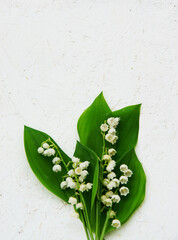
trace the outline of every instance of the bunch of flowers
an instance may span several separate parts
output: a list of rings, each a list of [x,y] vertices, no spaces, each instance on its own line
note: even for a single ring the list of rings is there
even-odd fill
[[[55,156],[52,160],[53,165],[52,170],[55,172],[61,172],[62,168],[60,163],[63,163],[68,175],[63,176],[63,180],[60,184],[61,189],[69,188],[75,190],[74,195],[69,198],[68,202],[75,207],[75,210],[79,209],[83,210],[83,199],[81,195],[84,191],[88,191],[92,189],[92,183],[86,182],[86,178],[89,173],[87,169],[90,163],[89,161],[80,162],[80,159],[74,156],[70,162],[68,162],[68,166],[65,163],[60,153],[57,149],[56,145],[49,139],[45,140],[47,141],[41,143],[41,146],[37,149],[38,153],[43,155],[47,157]],[[132,177],[132,172],[127,165],[123,164],[120,167],[120,171],[124,174],[118,179],[114,170],[116,165],[116,161],[111,158],[116,155],[117,151],[113,148],[107,148],[104,143],[104,149],[102,157],[101,162],[102,173],[101,174],[103,179],[102,182],[101,195],[100,199],[103,205],[103,209],[102,210],[106,207],[110,208],[109,213],[109,217],[112,218],[117,214],[112,209],[113,204],[122,201],[120,196],[127,196],[129,193],[129,187],[119,185],[126,185],[128,182],[128,177]],[[119,123],[120,119],[112,117],[107,119],[100,127],[104,142],[107,141],[113,145],[117,142],[118,138],[117,133],[117,127]],[[116,228],[119,228],[121,225],[119,219],[113,219],[111,225]],[[71,165],[71,169],[67,168]]]
[[[32,169],[44,186],[66,202],[72,205],[74,209],[73,216],[81,220],[88,240],[103,240],[106,234],[113,230],[121,227],[122,223],[127,221],[130,216],[144,199],[146,178],[142,167],[135,153],[134,148],[137,142],[138,130],[138,120],[140,105],[134,105],[112,113],[105,101],[101,93],[89,108],[88,108],[80,118],[78,124],[78,131],[81,142],[77,142],[75,152],[73,157],[69,158],[55,142],[53,139],[46,134],[25,126],[25,147],[27,158]],[[123,208],[124,204],[128,204],[129,208]],[[133,190],[134,185],[138,189]],[[133,172],[135,176],[132,178]]]
[[[125,196],[130,193],[128,188],[124,186],[120,187],[120,185],[127,184],[128,180],[129,179],[127,178],[132,176],[132,172],[128,167],[127,165],[123,164],[120,166],[120,170],[124,175],[120,176],[119,180],[115,174],[114,169],[116,165],[116,161],[111,158],[116,155],[117,151],[113,148],[106,148],[105,145],[105,141],[103,145],[104,149],[101,164],[103,172],[102,176],[104,178],[102,182],[103,188],[102,190],[101,201],[104,205],[103,210],[105,206],[110,208],[109,214],[110,218],[113,218],[116,214],[117,213],[112,210],[112,207],[114,203],[118,203],[121,201],[121,197],[119,195],[118,190],[120,193],[120,195]],[[117,127],[119,123],[120,119],[120,118],[116,117],[116,118],[112,117],[107,119],[104,124],[100,125],[101,132],[103,136],[103,139],[109,142],[113,145],[117,142],[118,138],[117,133]],[[121,226],[119,219],[114,219],[111,224],[113,227],[118,228]]]

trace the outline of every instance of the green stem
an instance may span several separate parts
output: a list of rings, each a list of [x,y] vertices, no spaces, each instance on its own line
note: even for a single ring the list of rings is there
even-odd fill
[[[96,205],[96,235],[95,240],[100,240],[101,224],[101,199],[102,189],[103,173],[102,162],[103,156],[105,153],[105,134],[103,134],[103,148],[102,152],[101,161],[99,161],[99,173],[98,186],[97,197],[98,197]]]
[[[101,235],[101,236],[100,240],[103,240],[104,238],[105,233],[108,222],[108,221],[110,217],[111,207],[110,210],[108,210],[105,222],[103,228]]]
[[[83,214],[82,210],[80,211],[81,213],[81,217],[85,231],[87,238],[87,240],[90,240],[87,227],[86,224]]]
[[[49,141],[54,147],[59,155],[59,156],[63,163],[65,167],[67,172],[69,171],[68,167],[65,162],[59,150],[58,149],[57,145],[52,142],[50,138],[45,142]]]
[[[84,210],[83,210],[86,221],[87,226],[89,230],[89,234],[90,234],[92,240],[94,240],[92,231],[88,215],[87,209],[84,198],[83,197],[81,192],[79,190],[79,195],[81,199],[81,201],[83,204]],[[77,176],[75,174],[75,178],[79,189],[79,185],[81,184],[79,184]]]
[[[95,240],[99,240],[100,235],[99,233],[100,225],[99,227],[100,221],[99,214],[99,210],[100,206],[99,208],[100,199],[98,199],[96,203],[96,231]]]
[[[85,216],[89,231],[90,235],[92,240],[94,240],[94,239],[91,227],[88,215],[87,209],[84,198],[83,197],[81,193],[80,192],[80,196],[84,207],[84,212]]]

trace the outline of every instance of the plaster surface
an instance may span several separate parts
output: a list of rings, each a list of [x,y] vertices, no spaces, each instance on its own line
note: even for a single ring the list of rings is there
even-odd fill
[[[0,240],[81,240],[86,239],[82,224],[78,220],[71,218],[72,207],[65,204],[41,185],[31,170],[26,159],[23,143],[23,124],[46,132],[54,138],[60,146],[68,155],[72,156],[78,136],[76,131],[77,121],[82,112],[89,106],[97,95],[103,90],[104,95],[110,106],[114,110],[133,104],[142,103],[139,138],[136,150],[147,176],[147,188],[146,199],[142,205],[122,228],[107,236],[106,240],[178,240],[177,216],[178,212],[178,174],[177,147],[178,139],[177,135],[178,103],[178,62],[177,58],[178,44],[178,1],[145,0],[119,1],[110,0],[96,1],[88,0],[0,0],[0,152]]]

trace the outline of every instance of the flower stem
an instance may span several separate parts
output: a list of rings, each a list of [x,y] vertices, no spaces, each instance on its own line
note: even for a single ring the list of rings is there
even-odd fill
[[[105,145],[105,134],[101,134],[103,135],[103,148],[102,152],[101,161],[99,161],[99,169],[98,190],[97,194],[96,211],[96,235],[95,240],[100,240],[101,224],[100,219],[101,221],[101,199],[102,189],[103,173],[102,160],[106,150]]]
[[[87,240],[90,240],[87,227],[86,224],[86,222],[84,218],[82,210],[80,211],[81,213],[81,217],[85,231],[87,238]]]
[[[105,233],[108,222],[108,221],[110,217],[111,208],[110,208],[107,213],[106,219],[104,224],[103,229],[102,231],[100,240],[103,240],[104,238]]]
[[[59,156],[63,163],[65,167],[67,172],[69,171],[68,167],[65,162],[59,150],[58,149],[57,145],[52,142],[50,138],[46,141],[47,143],[47,141],[51,143],[56,150],[59,155]]]
[[[92,240],[94,240],[93,233],[92,232],[90,223],[88,215],[87,209],[84,198],[83,197],[81,193],[80,192],[80,196],[84,207],[84,212],[86,220],[86,222],[88,226],[89,232]]]
[[[81,192],[79,190],[79,194],[82,204],[83,202],[84,211],[83,209],[85,220],[86,220],[86,224],[88,228],[89,232],[90,235],[92,240],[94,240],[92,231],[88,215],[87,208],[85,202],[85,201]],[[79,182],[77,177],[75,174],[75,178],[78,186],[79,188]]]

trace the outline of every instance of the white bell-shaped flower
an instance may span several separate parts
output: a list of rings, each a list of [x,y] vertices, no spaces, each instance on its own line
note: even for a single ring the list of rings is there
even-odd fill
[[[81,209],[82,211],[83,207],[83,204],[81,202],[76,204],[76,209]]]
[[[108,185],[107,186],[108,189],[111,190],[114,188],[116,188],[116,183],[114,181],[110,181]]]
[[[112,148],[108,150],[108,154],[111,156],[114,156],[116,154],[116,150],[113,148]]]
[[[57,164],[60,163],[61,159],[58,157],[54,157],[52,161],[53,164]]]
[[[73,156],[72,158],[72,162],[75,163],[81,162],[80,161],[80,159],[76,157]]]
[[[109,214],[110,218],[112,218],[116,215],[116,211],[115,213],[112,209],[110,212],[110,216]]]
[[[107,178],[111,180],[115,177],[116,177],[116,174],[114,172],[110,172],[107,176]]]
[[[120,171],[124,173],[128,170],[128,166],[126,164],[122,164],[120,167]]]
[[[44,152],[44,148],[40,147],[39,147],[37,151],[38,151],[39,154],[42,154]]]
[[[112,200],[110,198],[106,198],[103,202],[105,206],[110,207],[112,206]]]
[[[102,132],[104,132],[108,131],[108,126],[105,122],[104,124],[101,124],[100,128]]]
[[[90,163],[89,161],[85,161],[85,162],[80,163],[80,167],[82,170],[88,168],[88,167]]]
[[[64,181],[63,182],[62,181],[60,185],[61,189],[66,189],[67,187],[67,183],[68,182]]]
[[[68,171],[68,175],[71,177],[74,177],[75,176],[75,172],[74,169],[72,169]]]
[[[128,177],[124,176],[121,176],[120,179],[119,179],[121,184],[127,184],[128,181]]]
[[[74,197],[70,197],[68,201],[71,205],[73,205],[77,204],[77,199]]]
[[[129,189],[126,187],[121,187],[119,190],[121,195],[126,196],[128,193],[129,195]]]
[[[124,171],[124,175],[128,177],[131,177],[133,173],[129,168],[125,173]]]
[[[106,192],[105,194],[107,198],[110,198],[115,194],[111,191]]]
[[[111,224],[113,227],[118,229],[121,225],[120,221],[118,219],[114,219],[112,222],[112,224]]]
[[[113,202],[118,203],[121,199],[119,195],[116,194],[111,197],[113,198],[111,198]]]
[[[42,147],[45,149],[48,149],[49,148],[49,144],[47,143],[43,143]]]
[[[60,172],[62,169],[63,168],[59,165],[54,165],[52,169],[54,172]]]
[[[81,175],[82,171],[82,168],[81,167],[77,167],[75,170],[75,172],[77,175]]]

